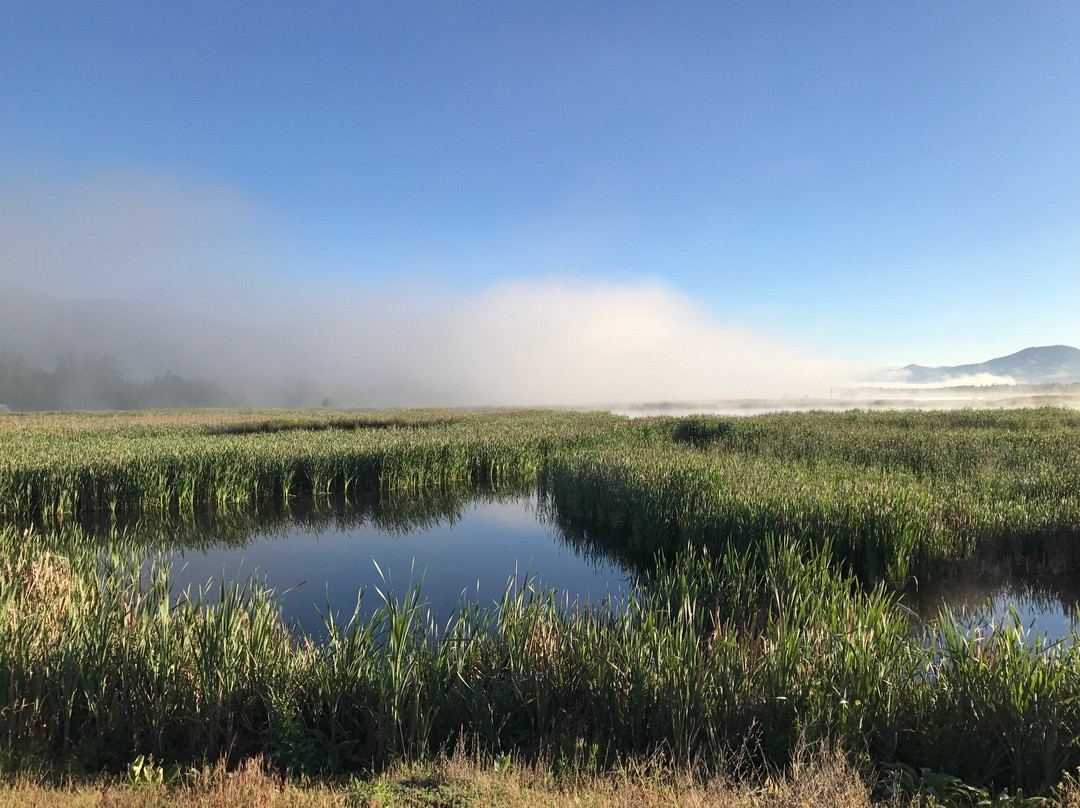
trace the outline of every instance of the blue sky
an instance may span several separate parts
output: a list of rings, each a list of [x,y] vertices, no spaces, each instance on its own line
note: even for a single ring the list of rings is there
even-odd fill
[[[283,289],[437,289],[453,296],[482,295],[507,282],[663,286],[717,325],[739,327],[841,359],[872,363],[977,361],[1033,344],[1080,343],[1080,7],[1072,2],[972,3],[62,3],[13,1],[0,8],[0,188],[10,210],[25,210],[21,195],[67,200],[106,176],[133,189],[171,185],[208,221],[239,222],[227,248],[213,238],[197,250],[198,228],[163,271],[181,274],[244,255],[247,277]]]

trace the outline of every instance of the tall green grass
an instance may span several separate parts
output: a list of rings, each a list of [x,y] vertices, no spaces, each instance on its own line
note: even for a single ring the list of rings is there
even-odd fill
[[[608,414],[557,415],[502,413],[483,417],[465,413],[417,422],[406,416],[394,420],[383,416],[339,422],[296,415],[288,429],[266,429],[261,419],[247,432],[251,419],[180,420],[177,424],[150,416],[138,424],[110,425],[110,419],[91,416],[16,416],[0,428],[0,516],[15,520],[65,520],[87,512],[136,513],[149,510],[194,509],[200,506],[223,507],[296,496],[412,488],[458,482],[483,483],[534,476],[550,445],[576,446],[598,428],[616,421]]]
[[[418,411],[364,415],[287,413],[12,416],[0,424],[0,517],[16,524],[59,524],[90,515],[131,519],[154,514],[175,515],[258,508],[305,498],[357,498],[371,491],[415,491],[456,485],[539,484],[582,525],[608,526],[632,547],[677,551],[687,544],[714,548],[730,540],[743,547],[769,531],[812,543],[827,534],[836,559],[865,579],[901,581],[952,572],[967,565],[996,563],[1031,568],[1070,568],[1080,562],[1080,429],[1077,414],[1066,409],[1004,412],[791,414],[752,418],[624,419],[602,413]]]
[[[92,545],[63,557],[49,553],[45,537],[8,531],[2,537],[5,549],[0,591],[0,735],[9,766],[52,760],[87,769],[117,769],[141,754],[180,763],[264,754],[285,770],[357,770],[403,759],[423,759],[466,743],[492,753],[567,760],[585,750],[600,766],[637,756],[663,756],[675,763],[719,767],[736,755],[761,763],[784,764],[805,741],[824,741],[847,750],[856,761],[924,767],[999,787],[1043,790],[1080,762],[1079,659],[1075,638],[1051,648],[1029,643],[1014,624],[975,640],[947,621],[932,642],[912,634],[910,621],[884,588],[866,590],[829,563],[827,554],[807,554],[792,542],[770,537],[750,553],[691,553],[660,567],[652,583],[617,602],[567,609],[556,594],[518,581],[492,610],[465,603],[436,623],[419,588],[382,604],[370,619],[329,620],[324,643],[294,637],[282,620],[273,594],[252,583],[224,587],[213,596],[170,590],[167,565],[140,578],[141,555],[106,557]]]
[[[981,785],[1043,791],[1080,763],[1080,654],[1073,636],[1053,646],[1032,642],[1014,622],[980,639],[943,617],[940,631],[920,637],[886,585],[998,563],[1023,568],[1060,568],[1080,561],[1080,423],[1075,412],[788,415],[754,418],[624,419],[605,414],[420,412],[370,414],[239,413],[8,417],[0,428],[0,707],[0,752],[11,767],[45,760],[88,769],[121,767],[141,753],[177,762],[266,754],[281,768],[304,771],[361,769],[472,744],[492,754],[590,758],[602,764],[642,755],[713,767],[738,754],[757,762],[783,763],[807,740],[836,744],[860,764],[944,771]],[[378,505],[359,513],[404,527],[458,507],[480,486],[534,489],[568,537],[640,565],[643,584],[620,602],[570,609],[557,594],[517,583],[494,610],[467,603],[435,622],[418,588],[363,618],[328,624],[325,642],[295,637],[282,620],[274,594],[251,582],[208,593],[172,591],[167,564],[144,569],[146,550],[217,531],[229,541],[296,511],[336,519],[374,490]],[[151,537],[138,546],[123,538],[134,530]]]

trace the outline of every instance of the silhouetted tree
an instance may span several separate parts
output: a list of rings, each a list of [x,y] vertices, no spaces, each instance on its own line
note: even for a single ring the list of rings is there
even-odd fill
[[[54,370],[50,371],[30,366],[18,355],[0,352],[0,403],[10,409],[27,411],[58,410],[173,408],[188,408],[230,406],[237,404],[217,382],[205,379],[187,379],[169,372],[145,383],[125,379],[116,358],[108,355],[96,358],[72,352],[59,356]]]

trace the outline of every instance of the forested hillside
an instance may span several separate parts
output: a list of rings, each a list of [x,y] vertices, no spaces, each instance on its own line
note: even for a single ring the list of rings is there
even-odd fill
[[[0,351],[0,412],[4,408],[14,411],[128,409],[234,406],[239,403],[216,382],[205,379],[189,379],[168,372],[148,380],[135,380],[124,377],[116,360],[112,356],[93,357],[72,352],[59,357],[53,370],[35,367],[16,354]]]

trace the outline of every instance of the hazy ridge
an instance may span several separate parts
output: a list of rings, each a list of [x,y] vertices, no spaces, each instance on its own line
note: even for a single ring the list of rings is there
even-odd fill
[[[1051,345],[1025,348],[1012,354],[978,363],[949,366],[930,367],[916,364],[909,364],[901,369],[907,376],[907,381],[921,384],[940,383],[987,375],[1022,384],[1068,384],[1080,382],[1080,349],[1065,345]]]

